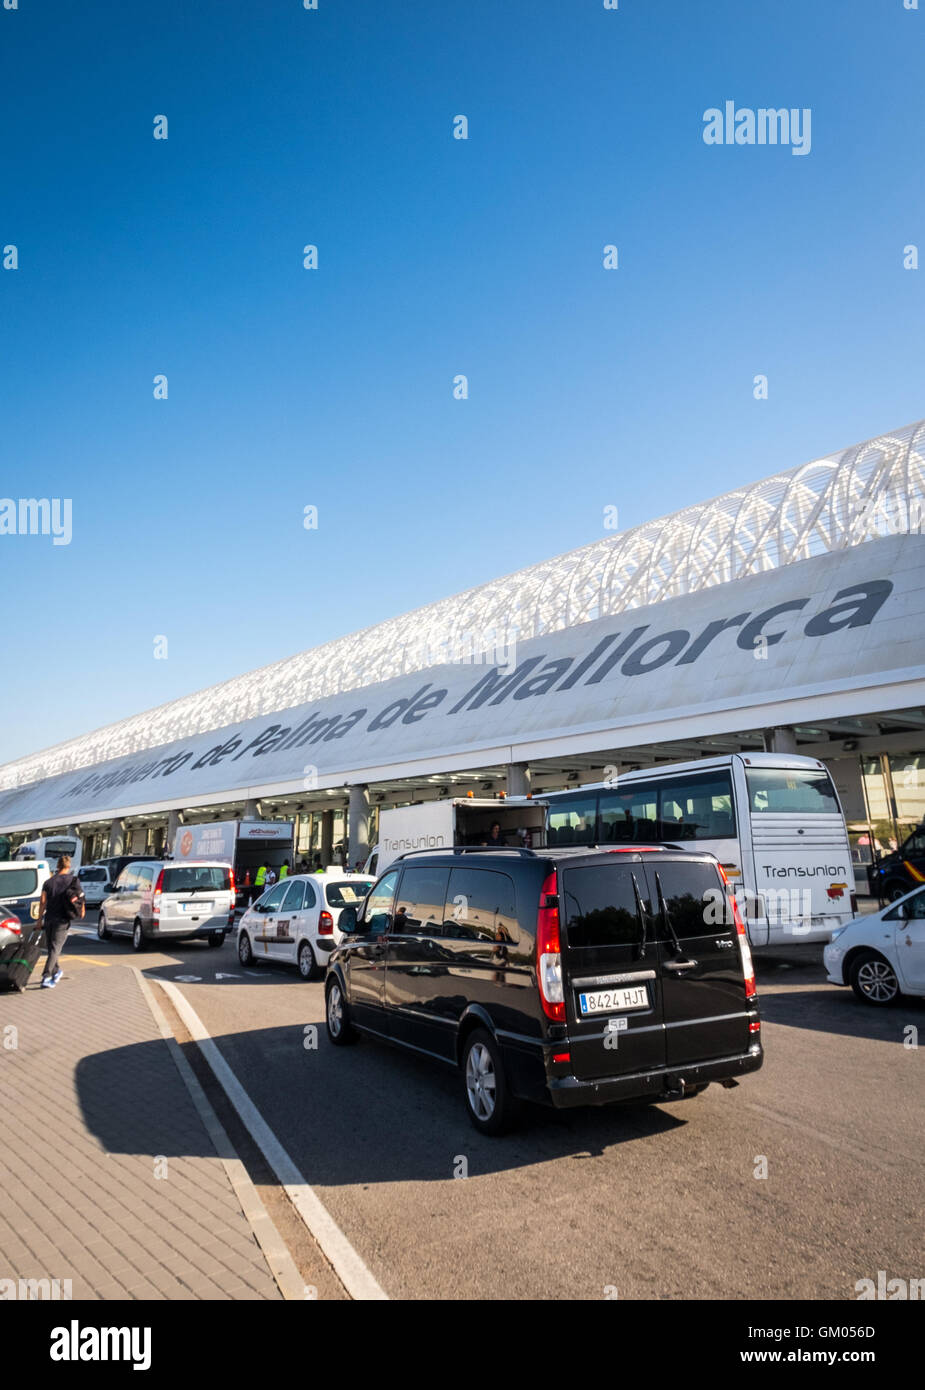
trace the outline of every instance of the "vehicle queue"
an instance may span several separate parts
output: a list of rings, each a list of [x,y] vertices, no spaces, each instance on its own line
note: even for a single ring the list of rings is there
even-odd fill
[[[847,838],[837,796],[823,763],[774,755],[733,755],[697,764],[653,770],[569,793],[491,803],[429,803],[383,821],[368,863],[380,872],[354,874],[335,864],[310,874],[258,865],[242,894],[232,862],[190,857],[190,835],[180,857],[118,856],[76,869],[89,906],[98,904],[97,937],[128,937],[136,951],[167,942],[202,940],[217,949],[234,933],[239,966],[291,965],[303,980],[324,980],[327,1037],[338,1047],[366,1032],[461,1069],[469,1118],[483,1133],[501,1133],[527,1101],[558,1106],[691,1098],[715,1081],[733,1087],[737,1076],[761,1066],[760,1016],[751,947],[823,941],[826,977],[876,1008],[925,991],[925,883],[876,912],[856,917],[856,897],[846,871]],[[0,864],[0,945],[37,916],[41,884],[53,869],[46,855],[64,836],[20,846],[17,858]],[[787,870],[810,882],[783,912],[769,908],[775,874]]]

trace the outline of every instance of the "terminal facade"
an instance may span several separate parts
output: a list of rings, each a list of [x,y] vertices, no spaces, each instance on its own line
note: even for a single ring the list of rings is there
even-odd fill
[[[641,767],[740,751],[799,752],[826,762],[845,808],[856,870],[906,837],[925,817],[925,420],[633,529],[79,738],[0,767],[0,833],[11,847],[34,835],[68,829],[81,835],[85,860],[126,852],[159,854],[169,849],[180,825],[233,818],[296,821],[296,858],[364,858],[381,806],[445,796],[562,789]]]

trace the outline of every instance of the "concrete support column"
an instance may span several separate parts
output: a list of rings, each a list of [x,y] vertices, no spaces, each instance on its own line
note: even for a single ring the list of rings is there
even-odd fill
[[[368,787],[365,783],[350,786],[348,809],[348,836],[347,867],[350,867],[359,860],[365,860],[369,851],[369,814],[370,808]]]
[[[326,809],[321,814],[321,844],[320,851],[323,869],[331,862],[333,854],[334,809]]]
[[[124,853],[125,837],[125,824],[123,819],[113,819],[110,827],[109,850],[108,852],[109,856],[116,856]]]
[[[182,822],[181,812],[177,810],[171,810],[168,814],[168,820],[166,832],[165,849],[166,853],[173,854],[175,841],[177,833]]]
[[[512,763],[507,766],[506,788],[508,796],[524,796],[530,793],[531,787],[531,775],[529,766],[525,763]]]
[[[243,815],[245,821],[262,819],[259,810],[257,799],[248,799],[245,803]]]
[[[787,727],[777,727],[764,731],[764,737],[765,751],[784,754],[797,754],[797,743],[794,730]]]

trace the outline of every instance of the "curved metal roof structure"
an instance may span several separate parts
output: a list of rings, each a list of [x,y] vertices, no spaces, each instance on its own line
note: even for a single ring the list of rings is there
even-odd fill
[[[470,656],[672,597],[684,595],[886,535],[922,530],[925,519],[925,420],[892,432],[591,544],[171,702],[0,768],[1,791],[258,716]]]

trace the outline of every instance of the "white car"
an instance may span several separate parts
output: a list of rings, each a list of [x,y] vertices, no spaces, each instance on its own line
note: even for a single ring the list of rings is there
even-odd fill
[[[829,981],[838,985],[850,985],[860,999],[878,1006],[892,1005],[904,994],[925,996],[925,886],[914,890],[875,914],[855,918],[847,926],[833,930],[831,942],[824,948],[824,961]]]
[[[107,867],[101,863],[80,867],[77,872],[84,894],[87,907],[99,906],[111,890],[109,874]]]
[[[345,906],[359,906],[372,884],[370,877],[331,870],[323,874],[293,875],[276,884],[252,904],[241,917],[237,930],[238,959],[243,966],[250,966],[262,960],[297,965],[303,979],[312,980],[324,971],[330,953],[343,937],[336,924]]]

